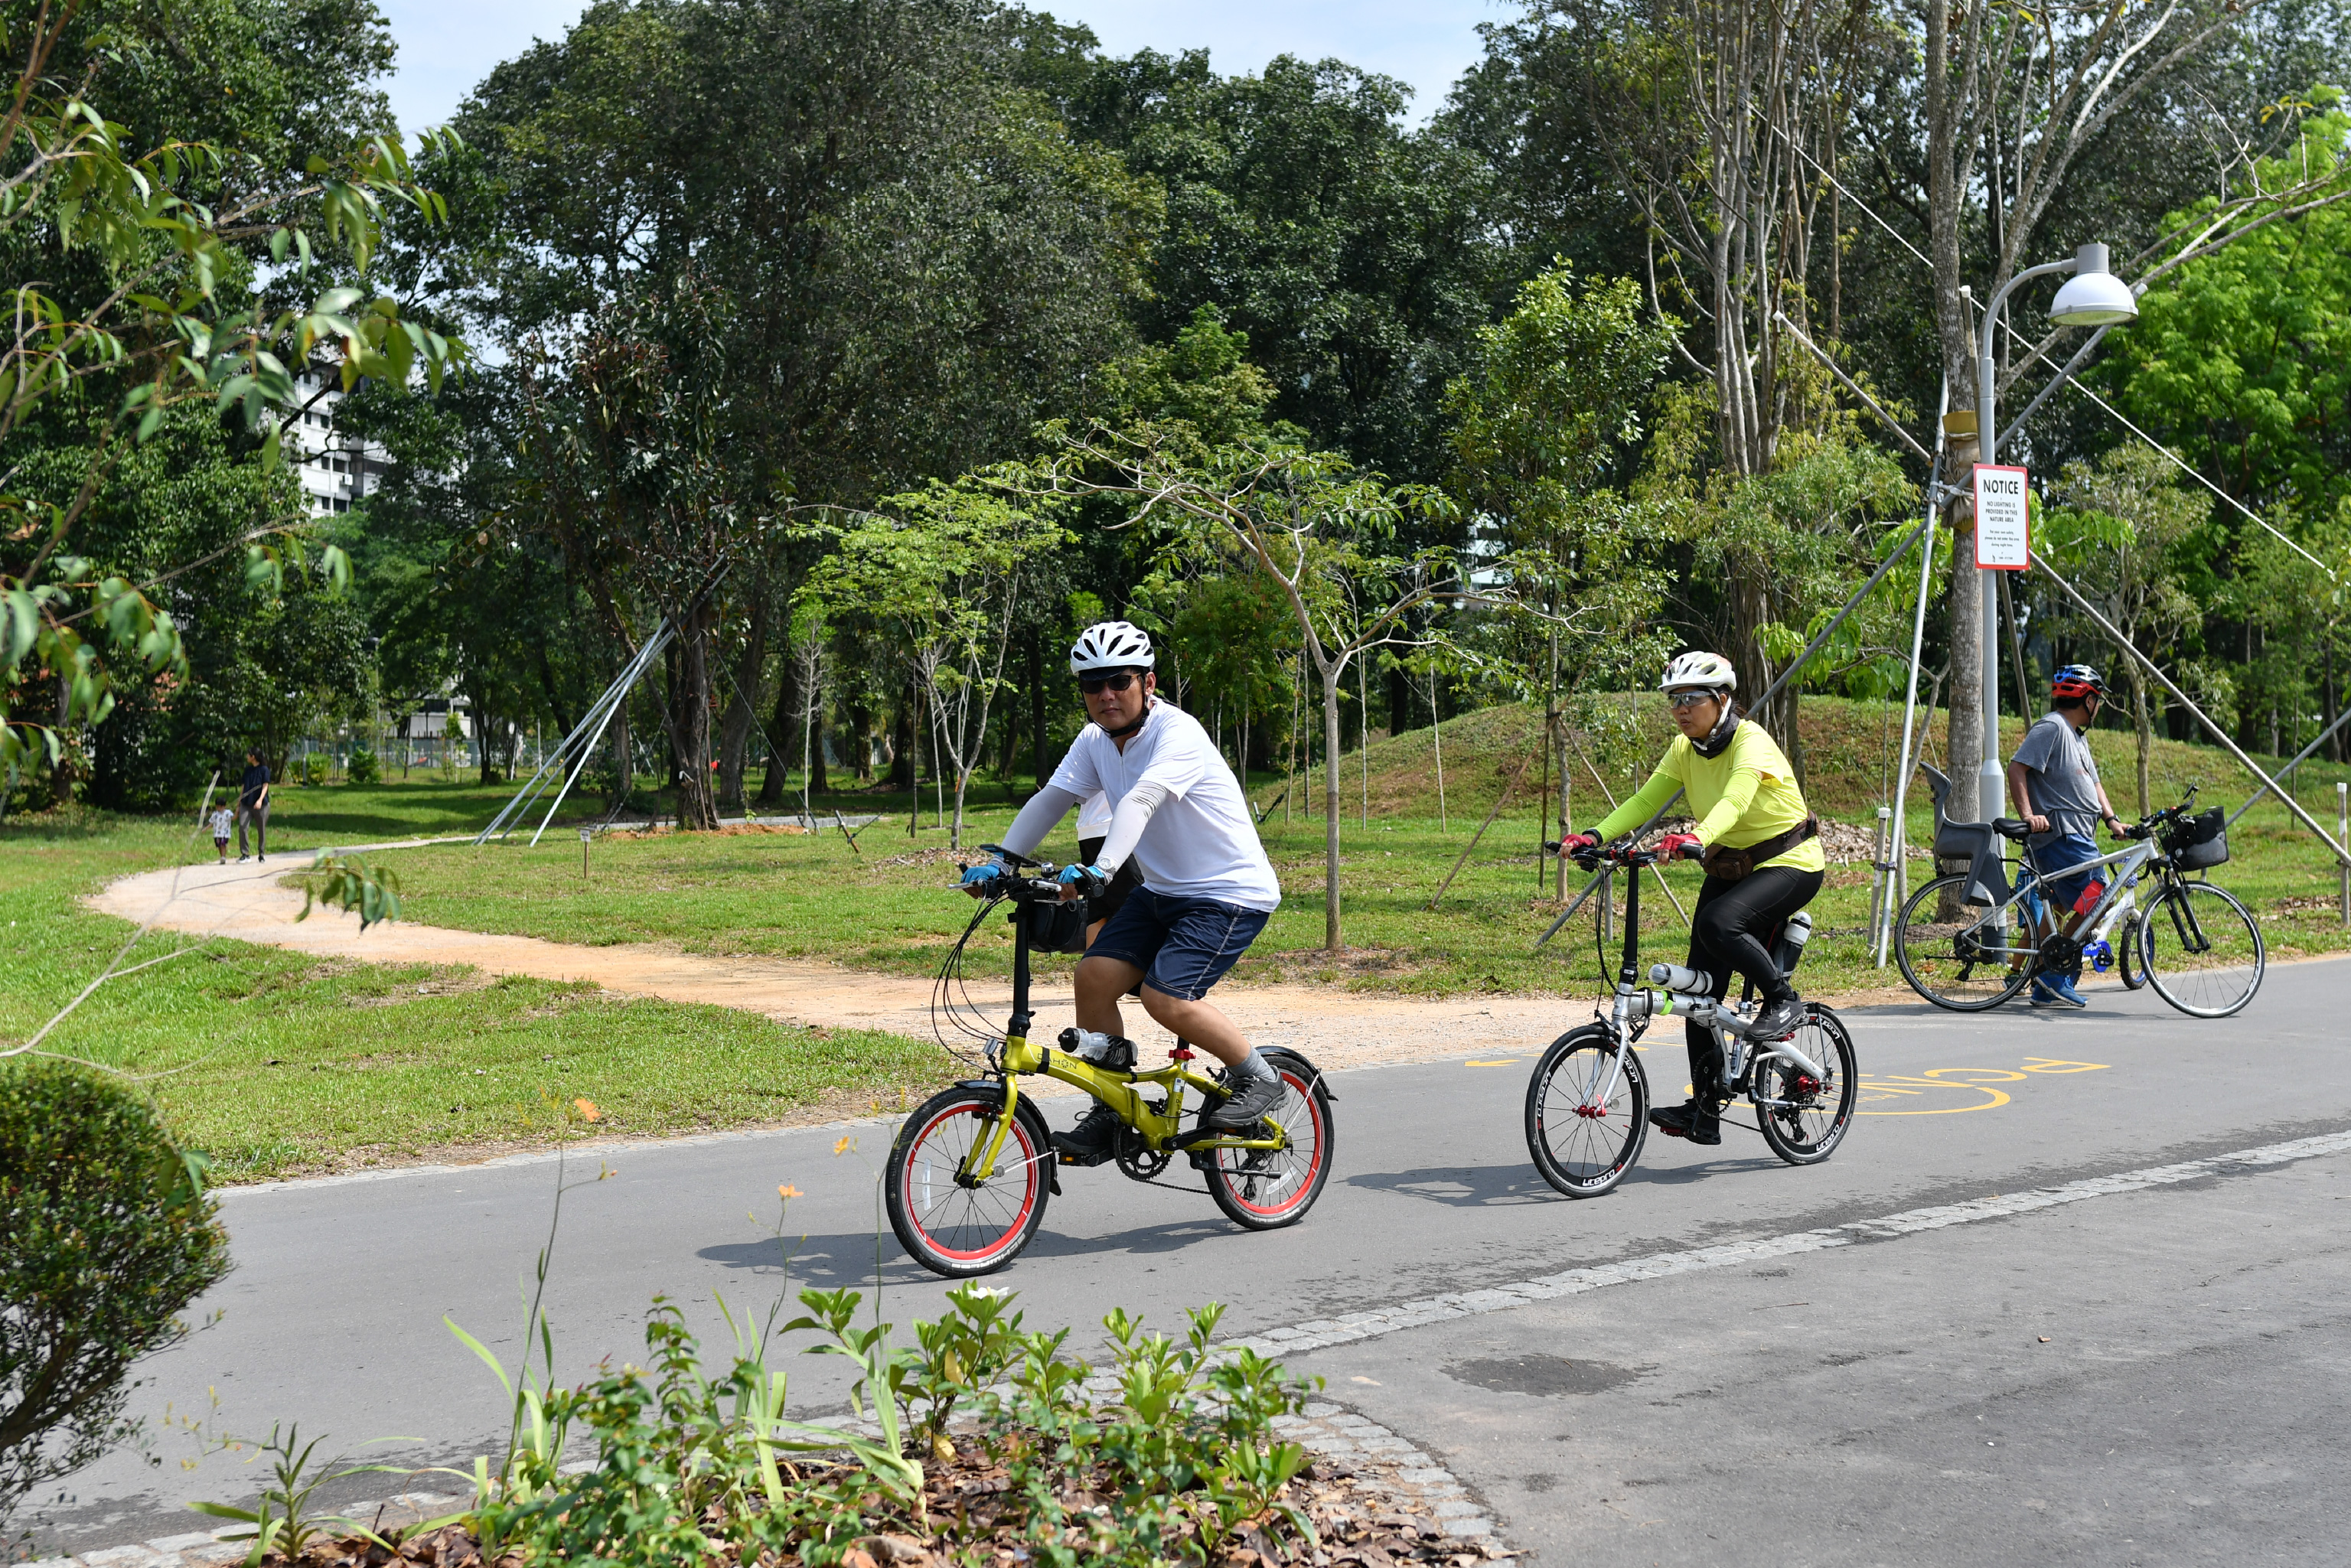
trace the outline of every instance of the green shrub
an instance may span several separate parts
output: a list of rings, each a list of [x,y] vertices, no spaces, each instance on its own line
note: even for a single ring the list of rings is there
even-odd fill
[[[331,765],[331,757],[326,753],[313,752],[290,760],[288,770],[298,782],[306,785],[322,785],[327,781]]]
[[[350,755],[347,766],[347,782],[357,785],[372,785],[381,781],[381,769],[379,760],[374,751],[368,747],[355,747]]]
[[[186,1331],[177,1313],[230,1270],[226,1237],[201,1185],[201,1161],[173,1147],[148,1107],[127,1091],[81,1071],[45,1065],[14,1068],[0,1063],[0,1519],[34,1489],[78,1469],[135,1435],[138,1423],[122,1418],[132,1363],[178,1340]]]
[[[820,1330],[819,1352],[847,1355],[862,1372],[852,1400],[879,1427],[878,1441],[783,1420],[785,1375],[766,1363],[765,1333],[739,1326],[737,1358],[724,1373],[706,1368],[674,1305],[658,1299],[647,1328],[648,1366],[606,1370],[579,1388],[529,1400],[529,1436],[499,1479],[482,1462],[477,1506],[467,1517],[484,1559],[646,1568],[684,1563],[832,1565],[883,1538],[916,1542],[956,1563],[1024,1561],[1044,1568],[1216,1563],[1244,1531],[1262,1531],[1311,1550],[1313,1527],[1284,1490],[1307,1463],[1302,1448],[1279,1439],[1272,1422],[1301,1408],[1309,1385],[1246,1349],[1220,1354],[1209,1343],[1221,1308],[1196,1311],[1185,1339],[1146,1334],[1122,1311],[1109,1316],[1117,1393],[1101,1403],[1088,1396],[1088,1368],[1063,1353],[1068,1333],[1025,1332],[1008,1294],[968,1284],[948,1293],[948,1317],[915,1326],[920,1348],[890,1345],[887,1323],[856,1328],[859,1291],[802,1291],[810,1315],[784,1327]],[[581,1473],[559,1467],[575,1437],[593,1439],[597,1462]]]

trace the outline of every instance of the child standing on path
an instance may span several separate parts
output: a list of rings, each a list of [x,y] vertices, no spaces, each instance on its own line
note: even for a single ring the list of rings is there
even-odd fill
[[[211,818],[211,829],[220,864],[226,865],[234,815],[233,810],[224,805],[213,812]]]

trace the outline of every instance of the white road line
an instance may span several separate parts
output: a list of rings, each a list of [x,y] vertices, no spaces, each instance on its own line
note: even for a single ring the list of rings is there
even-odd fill
[[[2222,1175],[2233,1167],[2272,1166],[2351,1150],[2351,1130],[2171,1165],[2146,1168],[1967,1202],[1920,1208],[1828,1228],[1583,1268],[1480,1290],[1443,1294],[1390,1307],[1266,1331],[1229,1342],[1270,1355],[1289,1355],[1439,1322],[1499,1311],[1643,1280],[1726,1267],[2028,1213],[2098,1197],[2139,1191]]]

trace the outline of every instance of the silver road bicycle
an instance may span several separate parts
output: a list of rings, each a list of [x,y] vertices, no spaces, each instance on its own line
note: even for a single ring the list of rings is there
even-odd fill
[[[1939,861],[1966,860],[1968,870],[1927,883],[1906,902],[1897,919],[1896,957],[1912,988],[1938,1006],[1959,1011],[1985,1011],[2014,997],[2040,976],[2074,977],[2116,966],[2126,987],[2150,986],[2172,1007],[2197,1018],[2225,1018],[2243,1009],[2257,992],[2265,970],[2265,950],[2257,922],[2240,901],[2202,875],[2229,858],[2223,817],[2218,809],[2191,816],[2195,787],[2178,806],[2157,811],[2126,830],[2127,847],[2064,868],[2041,873],[2027,854],[2005,851],[2001,842],[2022,843],[2029,830],[2022,819],[1952,823],[1946,815],[1949,779],[1928,767],[1936,809],[1935,853]],[[2046,890],[2053,883],[2086,873],[2105,884],[2086,911],[2061,906]]]
[[[1755,1127],[1780,1159],[1800,1166],[1827,1160],[1850,1126],[1857,1094],[1856,1056],[1851,1035],[1831,1009],[1807,1002],[1804,1020],[1787,1040],[1756,1040],[1744,1006],[1712,997],[1710,976],[1676,965],[1656,964],[1646,970],[1647,988],[1639,984],[1639,872],[1659,860],[1655,851],[1614,848],[1583,852],[1575,858],[1589,872],[1604,862],[1627,868],[1624,942],[1618,982],[1605,1015],[1552,1041],[1531,1074],[1525,1103],[1525,1134],[1532,1161],[1548,1184],[1571,1197],[1593,1197],[1612,1191],[1636,1161],[1648,1128],[1650,1086],[1635,1044],[1652,1021],[1677,1015],[1712,1032],[1724,1055],[1724,1104],[1743,1094],[1756,1112]],[[1782,930],[1768,944],[1784,974],[1802,952]]]

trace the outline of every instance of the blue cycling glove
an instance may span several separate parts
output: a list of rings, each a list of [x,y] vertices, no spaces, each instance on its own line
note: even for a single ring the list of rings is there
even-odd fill
[[[1057,880],[1064,885],[1076,885],[1088,896],[1098,895],[1112,879],[1096,867],[1071,864],[1062,867]]]
[[[959,885],[966,890],[979,891],[1008,875],[1008,868],[999,860],[966,866],[961,874]]]

